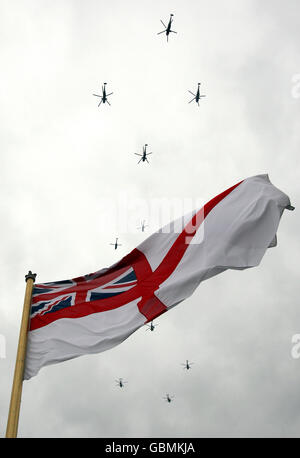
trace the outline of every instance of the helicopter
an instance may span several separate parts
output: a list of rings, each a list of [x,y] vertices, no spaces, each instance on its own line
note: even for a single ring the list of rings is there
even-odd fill
[[[173,16],[175,15],[171,14],[170,13],[170,17],[169,22],[167,27],[161,19],[161,21],[163,25],[165,28],[166,29],[162,31],[157,34],[166,33],[167,39],[168,42],[168,37],[170,33],[171,32],[176,33],[178,33],[173,30],[171,30],[171,25],[173,21]]]
[[[114,380],[117,382],[117,386],[120,386],[118,387],[123,388],[125,383],[127,383],[127,381],[125,381],[121,378],[117,379],[119,380]]]
[[[134,153],[136,155],[141,156],[141,158],[138,162],[138,164],[142,161],[147,161],[149,163],[148,159],[147,158],[148,155],[152,154],[152,152],[148,153],[147,154],[146,149],[148,145],[149,144],[145,144],[145,146],[143,148],[143,152],[142,154]]]
[[[110,245],[113,245],[115,249],[116,250],[118,246],[119,246],[123,245],[118,243],[118,239],[117,237],[115,243],[110,243]]]
[[[187,370],[191,369],[191,365],[195,363],[190,362],[187,360],[186,359],[186,363],[182,363],[180,364],[184,366],[183,369],[187,369]]]
[[[162,399],[164,399],[169,403],[171,403],[174,397],[175,396],[170,396],[169,394],[165,394],[167,395]]]
[[[158,323],[154,325],[152,320],[149,326],[148,324],[147,327],[146,332],[147,330],[154,331],[155,327],[158,326]]]
[[[142,232],[144,232],[146,226],[147,228],[147,225],[145,225],[145,220],[141,221],[141,226],[136,229],[141,229]]]
[[[93,95],[101,98],[100,103],[99,101],[98,107],[100,106],[102,102],[105,103],[107,102],[110,106],[110,104],[107,99],[107,97],[113,94],[113,92],[108,94],[106,94],[106,89],[105,87],[107,83],[105,82],[103,86],[102,87],[102,95],[94,94]]]
[[[189,92],[195,97],[188,103],[190,103],[194,100],[197,102],[199,107],[199,100],[204,97],[206,97],[206,95],[200,95],[200,87],[201,83],[198,83],[198,86],[196,94],[195,94],[188,90],[188,92]]]

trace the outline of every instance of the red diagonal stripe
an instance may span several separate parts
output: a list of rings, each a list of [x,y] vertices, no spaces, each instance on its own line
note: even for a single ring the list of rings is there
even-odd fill
[[[100,312],[114,309],[126,304],[140,297],[143,298],[138,302],[138,307],[141,313],[150,321],[168,309],[154,294],[159,287],[171,274],[175,269],[181,260],[193,237],[205,218],[217,204],[243,182],[240,182],[212,199],[194,216],[174,242],[167,254],[153,273],[149,263],[145,255],[136,248],[118,263],[96,279],[91,281],[80,281],[76,287],[72,286],[63,290],[58,293],[46,294],[41,294],[33,299],[33,303],[43,300],[48,300],[67,293],[76,292],[77,299],[74,306],[68,307],[55,312],[49,313],[43,316],[37,315],[31,319],[30,330],[36,329],[46,325],[60,318],[77,318]],[[130,289],[114,297],[89,302],[85,302],[87,291],[98,287],[116,278],[116,272],[120,275],[128,269],[128,267],[133,267],[135,271],[138,281],[137,285]],[[85,278],[80,276],[80,280]]]

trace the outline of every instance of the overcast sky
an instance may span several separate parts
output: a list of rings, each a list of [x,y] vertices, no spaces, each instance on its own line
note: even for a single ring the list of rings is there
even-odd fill
[[[240,272],[228,271],[201,284],[193,296],[157,319],[158,326],[153,333],[141,328],[122,344],[104,353],[86,356],[44,368],[34,379],[24,382],[18,437],[163,437],[300,436],[300,359],[291,358],[292,336],[300,332],[299,279],[299,212],[300,68],[299,0],[191,0],[187,1],[119,0],[0,0],[0,51],[1,67],[0,104],[1,154],[0,180],[1,194],[0,214],[1,246],[0,333],[6,338],[6,358],[0,359],[0,437],[5,432],[25,286],[24,276],[30,268],[37,273],[37,282],[56,281],[75,277],[110,266],[138,245],[148,234],[120,229],[120,202],[129,202],[123,214],[137,225],[144,216],[140,206],[149,207],[154,199],[209,199],[244,178],[267,172],[273,184],[289,195],[297,211],[284,213],[278,230],[278,246],[268,251],[259,267]],[[98,101],[92,94],[99,92],[106,81],[111,105],[97,107]],[[167,44],[160,19],[167,23],[170,13],[174,13],[173,33]],[[199,81],[205,97],[199,106],[189,103]],[[149,143],[149,163],[136,164],[144,143]],[[187,359],[195,363],[190,371],[184,371],[180,365]],[[116,388],[115,379],[121,377],[128,381],[124,389]],[[108,244],[118,237],[122,246],[116,251]],[[167,393],[174,395],[174,402],[168,404],[162,398]]]

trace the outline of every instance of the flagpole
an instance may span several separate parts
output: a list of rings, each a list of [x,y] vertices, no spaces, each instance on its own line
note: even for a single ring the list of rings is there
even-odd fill
[[[19,416],[21,400],[22,388],[26,354],[27,338],[29,323],[30,311],[33,286],[36,276],[30,270],[25,277],[26,281],[26,286],[23,310],[19,338],[16,361],[11,396],[8,419],[6,433],[6,438],[16,438],[17,436]]]

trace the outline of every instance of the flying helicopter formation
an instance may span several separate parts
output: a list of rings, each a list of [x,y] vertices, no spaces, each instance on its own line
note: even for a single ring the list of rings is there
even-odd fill
[[[177,31],[172,29],[174,18],[174,14],[171,13],[167,25],[160,18],[160,21],[165,29],[157,33],[157,35],[165,34],[167,42],[169,41],[169,37],[171,33],[177,34]],[[105,81],[101,88],[102,94],[93,93],[93,96],[98,97],[100,100],[98,104],[98,109],[102,103],[103,104],[107,103],[110,107],[111,105],[108,99],[114,92],[107,93],[106,90],[107,83]],[[189,90],[187,91],[194,97],[187,103],[189,104],[195,101],[199,108],[201,99],[205,98],[207,95],[200,93],[200,87],[201,83],[199,82],[196,89],[195,93]],[[137,163],[146,162],[149,164],[148,156],[154,153],[146,151],[148,146],[147,142],[143,147],[141,153],[133,153],[140,158]],[[186,359],[185,363],[180,363],[184,370],[188,371],[194,363]],[[123,379],[124,378],[120,378],[115,380],[117,386],[122,389],[128,382]],[[158,325],[158,323],[154,324],[152,320],[148,325],[146,323],[147,329],[145,330],[153,332]],[[167,403],[171,403],[175,396],[167,393],[163,398]],[[142,220],[138,229],[144,232],[147,225],[145,220]],[[123,245],[118,242],[118,238],[116,238],[115,242],[110,244],[116,251],[119,246]]]
[[[171,28],[172,26],[174,14],[171,13],[170,16],[169,21],[167,27],[164,22],[160,19],[161,22],[165,29],[157,33],[157,35],[163,34],[163,32],[166,36],[167,40],[168,43],[170,33],[174,33],[177,34],[177,32]],[[109,106],[110,104],[107,98],[114,93],[112,92],[106,95],[106,84],[108,83],[104,82],[102,88],[102,95],[96,94],[92,94],[95,96],[100,98],[100,103],[99,101],[98,108],[103,102],[103,104],[108,103]],[[201,83],[198,83],[198,86],[196,94],[195,94],[190,91],[189,91],[194,97],[189,103],[190,103],[195,100],[195,101],[200,107],[199,102],[201,98],[205,97],[205,95],[200,95],[200,90],[199,88]],[[144,161],[147,159],[145,158],[142,160]]]
[[[143,148],[142,154],[137,153],[133,153],[136,155],[141,156],[141,158],[138,162],[138,165],[142,160],[144,163],[146,160],[149,165],[149,162],[147,158],[148,154],[149,155],[154,153],[150,152],[147,153],[147,148],[148,144],[145,144]]]
[[[169,394],[165,394],[167,395],[162,398],[164,399],[169,403],[171,403],[174,397],[175,396],[170,396]]]
[[[140,229],[143,233],[145,230],[145,229],[148,225],[144,223],[147,221],[143,220],[141,222],[141,226],[137,227],[137,229]],[[117,237],[114,243],[110,243],[110,245],[114,247],[114,248],[116,251],[119,246],[123,246],[122,245],[121,243],[118,243],[118,239]]]
[[[128,383],[129,382],[125,381],[121,378],[117,379],[119,380],[115,380],[117,384],[117,386],[121,387],[119,388],[124,388],[124,384]]]
[[[195,363],[191,362],[189,362],[187,359],[185,363],[182,363],[180,364],[184,366],[183,369],[189,370],[191,369],[191,365]]]
[[[171,12],[169,20],[167,27],[162,20],[160,20],[165,29],[157,33],[157,35],[164,33],[166,34],[167,42],[169,37],[170,33],[174,33],[177,34],[176,30],[172,30],[172,26],[174,14]],[[102,95],[97,94],[93,94],[93,96],[99,97],[100,101],[97,107],[100,107],[101,103],[111,105],[109,101],[108,102],[108,97],[114,93],[112,92],[108,94],[106,92],[106,87],[107,83],[105,82],[102,87]],[[193,95],[193,99],[188,102],[188,104],[192,103],[194,100],[197,104],[199,108],[200,104],[199,101],[207,95],[200,94],[200,84],[199,82],[195,95],[192,91],[188,90],[189,93]],[[137,155],[141,157],[137,164],[140,164],[140,162],[146,162],[150,165],[147,156],[153,153],[151,152],[147,153],[146,150],[148,144],[145,144],[143,148],[142,154],[136,153],[133,154]]]
[[[201,98],[206,97],[206,95],[200,95],[200,87],[201,83],[198,83],[197,91],[195,95],[193,92],[189,91],[187,92],[190,92],[194,97],[189,103],[193,102],[195,99],[195,101],[198,105],[199,107],[199,102]]]
[[[117,240],[113,243],[110,243],[110,245],[114,246],[115,251],[118,247],[118,246],[122,246],[122,244],[118,243],[118,238],[115,239]]]
[[[103,86],[102,87],[102,95],[94,94],[93,95],[97,97],[100,97],[100,101],[98,105],[98,107],[100,106],[102,102],[104,103],[108,103],[109,106],[110,104],[107,98],[107,97],[113,94],[113,92],[106,94],[106,89],[105,87],[107,83],[105,82]]]
[[[153,322],[153,321],[149,324],[151,325],[147,325],[147,327],[146,331],[149,330],[153,332],[156,326],[158,326],[158,323],[154,325]]]
[[[173,21],[173,14],[170,14],[170,18],[168,24],[168,26],[166,26],[162,20],[160,20],[163,25],[165,28],[164,30],[158,33],[158,35],[164,33],[166,33],[167,40],[168,42],[168,37],[170,33],[170,32],[174,33],[178,33],[176,32],[177,31],[171,30],[171,26]]]
[[[172,26],[174,14],[171,12],[169,20],[167,27],[162,20],[160,20],[163,25],[165,29],[157,34],[158,35],[165,33],[168,41],[169,33],[177,33],[176,31],[172,30]],[[137,163],[138,165],[141,162],[146,162],[150,164],[148,157],[153,152],[147,152],[148,144],[144,144],[142,151],[142,154],[138,153],[133,153],[141,158],[139,160]],[[113,92],[106,94],[106,87],[107,83],[105,82],[102,87],[102,95],[96,94],[92,94],[95,96],[100,98],[100,103],[99,101],[98,108],[103,101],[103,104],[107,103],[110,105],[109,101],[107,100],[108,96],[112,95]],[[207,95],[200,94],[200,87],[201,83],[198,83],[196,93],[191,92],[193,91],[188,90],[189,93],[193,95],[193,99],[188,102],[189,104],[194,101],[200,106],[199,101]],[[118,239],[116,239],[116,242],[109,244],[114,246],[115,250],[122,245],[118,243]],[[146,226],[143,221],[138,229],[141,229],[142,232],[144,232]]]
[[[150,330],[151,331],[153,332],[158,324],[159,323],[154,324],[152,320],[151,323],[146,325],[147,327],[146,331]],[[185,363],[181,363],[182,366],[184,366],[183,369],[189,370],[191,369],[191,365],[195,363],[191,362],[190,363],[187,359]],[[173,400],[175,396],[173,395],[166,394],[163,398],[166,402],[171,403]],[[128,383],[121,378],[117,379],[119,380],[115,380],[120,388],[123,388],[125,383]]]
[[[143,232],[145,231],[145,227],[149,226],[144,223],[147,221],[144,220],[142,221],[141,222],[141,226],[136,229],[141,229],[142,233]]]

